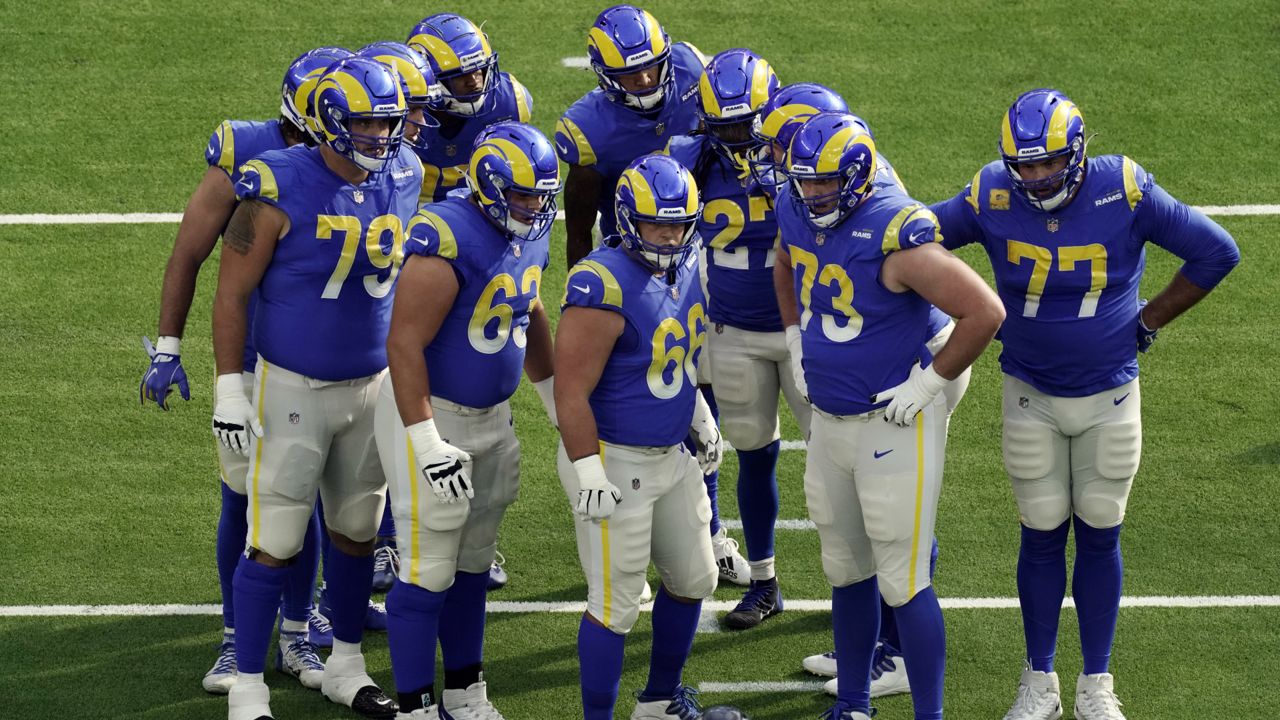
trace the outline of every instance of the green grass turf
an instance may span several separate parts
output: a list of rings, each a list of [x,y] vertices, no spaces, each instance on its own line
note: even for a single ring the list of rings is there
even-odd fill
[[[748,44],[772,60],[784,82],[823,80],[847,95],[918,198],[932,202],[956,192],[993,153],[999,115],[1019,91],[1045,83],[1063,88],[1082,106],[1097,153],[1126,152],[1191,204],[1280,203],[1280,181],[1267,150],[1280,144],[1280,47],[1274,2],[1168,3],[1157,9],[1103,2],[1013,4],[972,0],[954,3],[730,4],[648,4],[677,39],[690,39],[706,52]],[[219,497],[209,419],[212,375],[208,319],[217,259],[206,268],[183,346],[195,397],[167,414],[134,404],[145,363],[138,336],[154,332],[161,275],[175,226],[0,226],[0,404],[0,604],[217,602],[212,547]],[[371,1],[342,16],[303,2],[203,4],[184,2],[13,4],[0,8],[1,78],[7,112],[0,119],[0,212],[178,212],[201,174],[203,142],[221,119],[274,117],[280,74],[294,55],[314,45],[401,38],[422,13],[450,9]],[[1280,396],[1270,376],[1280,317],[1275,291],[1277,218],[1225,218],[1245,257],[1239,269],[1201,306],[1163,333],[1153,352],[1143,357],[1144,456],[1124,534],[1127,594],[1275,594],[1280,537],[1273,520],[1280,508],[1280,447],[1270,415]],[[51,698],[67,698],[83,717],[222,717],[226,706],[198,690],[218,635],[216,618],[0,619],[0,718],[41,717]],[[1184,717],[1206,707],[1221,717],[1261,718],[1260,703],[1278,694],[1276,610],[1124,610],[1116,652],[1121,694],[1134,718]],[[999,376],[993,349],[976,366],[973,387],[953,419],[939,529],[943,553],[936,585],[944,597],[1012,596],[1017,519],[999,452]],[[553,469],[554,437],[531,390],[522,386],[515,400],[524,485],[501,533],[513,585],[495,597],[506,600],[578,600],[584,596],[567,507]],[[536,124],[549,131],[560,111],[594,84],[590,72],[560,67],[559,58],[584,54],[583,31],[601,4],[483,1],[456,8],[485,23],[504,65],[532,89]],[[488,661],[494,694],[511,717],[560,718],[576,703],[571,615],[502,615],[492,620]],[[1021,649],[1016,611],[950,611],[949,716],[997,717],[1008,707]],[[831,646],[825,615],[789,612],[754,634],[699,636],[688,676],[693,681],[799,679],[798,659]],[[813,532],[778,534],[779,569],[788,598],[827,598]],[[739,703],[758,718],[811,717],[826,706],[815,694],[704,698]],[[281,717],[351,717],[277,678],[275,707]],[[782,456],[782,518],[803,518],[802,452]],[[626,691],[640,685],[648,633],[645,619],[629,642]],[[563,229],[556,228],[544,296],[554,306],[563,285]],[[1143,290],[1153,296],[1177,268],[1176,260],[1153,248]],[[1079,662],[1072,615],[1066,613],[1061,654],[1065,689]],[[722,471],[723,514],[736,517],[733,455]],[[390,683],[384,639],[373,638],[370,659],[377,679]],[[906,701],[885,701],[881,717],[907,717]],[[985,255],[968,248],[961,255],[989,278]],[[784,418],[784,438],[799,438],[791,418]]]
[[[6,698],[3,717],[21,719],[46,717],[51,703],[66,697],[80,718],[181,718],[193,720],[225,718],[226,700],[206,695],[199,686],[215,635],[207,618],[176,617],[136,618],[1,619],[0,638],[9,656],[24,659],[0,676],[0,689]],[[1120,636],[1113,659],[1118,691],[1132,718],[1182,718],[1197,707],[1223,718],[1269,718],[1262,709],[1274,698],[1274,678],[1280,667],[1274,648],[1280,640],[1280,609],[1234,610],[1122,610],[1119,622]],[[577,663],[571,645],[578,621],[572,614],[491,616],[488,625],[490,656],[485,664],[491,697],[507,717],[549,720],[569,719],[577,702]],[[950,718],[1000,718],[1013,698],[1019,665],[1020,622],[1016,610],[949,612],[946,616],[950,643],[946,704]],[[824,648],[821,639],[829,630],[828,618],[814,613],[786,613],[769,621],[769,632],[699,635],[685,675],[686,682],[819,681],[800,670],[800,659]],[[828,697],[816,690],[778,693],[703,693],[703,704],[733,703],[756,720],[791,720],[815,717],[829,705]],[[282,674],[267,670],[274,712],[281,718],[355,718]],[[651,637],[648,615],[644,615],[626,642],[626,671],[621,683],[620,717],[630,716],[631,693],[643,686]],[[1073,614],[1063,613],[1058,667],[1068,714],[1079,665],[1077,632]],[[392,680],[384,635],[373,635],[365,642],[368,666],[374,679],[389,688]],[[878,700],[879,718],[909,719],[910,699],[901,696]]]

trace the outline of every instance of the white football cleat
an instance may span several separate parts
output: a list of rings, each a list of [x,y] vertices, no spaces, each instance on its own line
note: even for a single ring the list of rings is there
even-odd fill
[[[503,716],[496,709],[487,699],[487,685],[484,681],[482,672],[479,680],[462,690],[456,689],[445,689],[442,694],[441,703],[448,717],[458,720],[504,720]]]
[[[214,664],[202,679],[202,686],[205,691],[212,694],[227,694],[237,681],[237,663],[235,651],[235,635],[224,633],[223,641],[219,648],[218,656]]]
[[[1003,720],[1059,720],[1062,716],[1059,680],[1056,672],[1043,672],[1032,670],[1028,663],[1022,672],[1020,683],[1014,704],[1005,716]]]
[[[808,656],[802,660],[802,665],[804,670],[812,674],[825,677],[836,677],[837,673],[836,656],[835,650],[830,652]]]
[[[366,672],[363,654],[353,655],[330,655],[325,665],[321,687],[322,694],[330,701],[349,707],[358,714],[366,717],[393,720],[398,711],[398,704],[384,693]]]
[[[647,603],[653,600],[653,595],[652,588],[646,579],[643,586],[640,597],[640,603]]]
[[[421,708],[410,713],[397,713],[394,720],[441,720],[437,704],[427,708]]]
[[[876,649],[871,672],[870,697],[875,698],[911,692],[909,681],[906,671],[904,657],[895,649],[883,643],[879,643]]]
[[[750,585],[750,570],[747,560],[739,553],[739,544],[735,539],[728,536],[726,528],[722,525],[718,532],[712,536],[713,552],[719,572],[719,579],[736,585],[745,587]]]
[[[320,660],[315,647],[308,638],[307,631],[295,632],[280,631],[279,644],[276,660],[277,670],[297,678],[302,685],[309,689],[320,689],[323,681],[324,665]]]
[[[1120,708],[1122,704],[1114,693],[1114,679],[1110,672],[1090,675],[1080,674],[1077,680],[1074,709],[1074,717],[1078,720],[1126,720]]]
[[[699,720],[702,716],[696,700],[697,691],[684,685],[678,685],[673,695],[666,697],[649,697],[640,692],[636,694],[637,702],[629,720]]]
[[[270,690],[264,682],[237,682],[230,690],[228,694],[228,720],[256,720],[273,717],[269,704],[270,698]]]

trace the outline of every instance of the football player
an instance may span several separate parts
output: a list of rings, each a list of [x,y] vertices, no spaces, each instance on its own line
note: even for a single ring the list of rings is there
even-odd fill
[[[773,286],[774,245],[778,232],[771,199],[747,171],[747,158],[757,143],[753,135],[760,109],[780,85],[770,64],[751,50],[738,48],[721,52],[709,62],[699,84],[698,116],[704,131],[672,140],[666,152],[691,169],[702,191],[703,209],[696,229],[703,240],[702,257],[708,297],[708,316],[713,330],[707,337],[707,360],[700,365],[715,391],[724,434],[739,454],[738,499],[748,549],[750,588],[738,606],[725,617],[726,625],[737,630],[754,627],[784,608],[775,573],[772,542],[778,504],[775,470],[780,446],[777,409],[779,390],[787,397],[802,427],[807,427],[808,405],[796,390]]]
[[[436,202],[444,200],[449,191],[464,187],[470,153],[477,136],[487,125],[508,120],[529,121],[532,110],[532,95],[514,76],[499,70],[498,53],[493,50],[486,34],[472,21],[454,13],[438,13],[425,18],[411,30],[406,44],[423,55],[441,86],[441,98],[428,106],[427,114],[438,126],[422,126],[413,145],[423,163],[425,174],[421,202]]]
[[[1148,350],[1160,329],[1205,297],[1238,264],[1239,252],[1229,233],[1199,212],[1174,199],[1136,162],[1119,154],[1087,158],[1085,126],[1079,108],[1056,89],[1034,89],[1019,96],[1004,115],[999,143],[1000,159],[983,167],[957,196],[934,206],[949,248],[979,242],[987,252],[1008,318],[1002,329],[1003,411],[1003,455],[1020,515],[1021,539],[1017,578],[1027,653],[1018,693],[1006,720],[1054,720],[1062,715],[1059,683],[1054,664],[1059,615],[1066,584],[1065,550],[1070,527],[1075,531],[1074,593],[1084,663],[1076,684],[1074,716],[1082,720],[1122,720],[1109,663],[1121,593],[1122,569],[1119,535],[1142,446],[1137,352]],[[1186,262],[1150,304],[1138,299],[1147,241],[1161,246]]]
[[[747,154],[754,180],[773,198],[780,189],[786,190],[785,153],[791,139],[804,122],[819,111],[848,112],[848,106],[842,97],[827,87],[813,83],[800,83],[786,86],[770,97],[761,110],[755,135],[761,146]],[[909,692],[910,688],[892,608],[881,600],[881,627],[872,667],[871,698]],[[807,671],[833,679],[824,684],[824,690],[833,697],[838,695],[836,652],[832,651],[805,657],[802,664]],[[948,315],[931,306],[929,316],[929,341],[925,344],[930,353],[936,353],[950,337],[954,324]],[[876,174],[872,186],[894,188],[906,192],[905,186],[886,157],[877,150]],[[967,367],[957,378],[949,383],[943,391],[949,418],[968,388],[971,370]],[[800,337],[798,324],[787,327],[787,344],[795,361],[792,365],[797,386],[807,393],[800,369]],[[768,539],[772,547],[772,528],[778,505],[775,498],[770,508],[772,514],[759,518],[758,525],[769,532]],[[789,287],[779,288],[779,301],[791,306],[797,302]],[[937,554],[936,537],[932,544],[929,575],[933,578]],[[744,533],[749,537],[748,514],[743,512]],[[799,426],[806,437],[808,414]],[[776,499],[776,479],[769,488]],[[790,202],[789,192],[780,198],[780,202]]]
[[[631,715],[632,720],[700,718],[690,690],[681,683],[682,669],[690,653],[703,599],[713,594],[718,577],[708,530],[712,511],[701,477],[720,463],[721,442],[710,410],[695,385],[707,323],[694,246],[699,206],[697,186],[689,171],[667,155],[646,155],[632,162],[618,181],[615,204],[621,247],[600,247],[570,271],[556,341],[556,410],[563,438],[557,458],[560,478],[574,512],[579,559],[587,579],[588,602],[577,633],[584,719],[612,719],[624,658],[624,637],[636,621],[646,569],[651,559],[663,578],[652,609],[653,637],[648,682]],[[696,459],[682,443],[692,433],[698,444]]]
[[[588,32],[587,47],[590,63],[599,85],[572,104],[558,121],[554,140],[559,157],[569,165],[565,194],[566,243],[568,266],[572,267],[593,249],[592,229],[599,215],[601,236],[608,239],[616,235],[612,190],[621,174],[636,157],[664,149],[671,138],[692,133],[698,126],[696,93],[706,60],[697,48],[686,42],[674,43],[651,13],[631,5],[617,5],[601,12]]]
[[[941,609],[930,585],[929,558],[942,475],[947,415],[942,390],[977,358],[996,332],[1004,314],[997,297],[972,270],[941,247],[934,215],[895,186],[876,186],[876,145],[858,117],[839,113],[820,113],[807,120],[792,137],[785,162],[790,198],[776,209],[781,238],[774,275],[778,285],[791,290],[799,302],[782,307],[784,324],[800,326],[801,364],[813,408],[804,485],[809,513],[819,531],[824,571],[833,588],[833,628],[840,676],[839,696],[829,712],[833,720],[867,720],[870,716],[870,672],[880,624],[880,596],[894,609],[910,676],[916,720],[941,719],[945,641]],[[958,319],[954,331],[935,357],[927,349],[931,303]]]
[[[170,387],[176,383],[183,400],[189,399],[188,381],[181,363],[180,345],[200,268],[218,241],[238,202],[230,178],[240,164],[266,151],[317,142],[307,122],[307,101],[325,66],[352,53],[337,47],[322,47],[303,54],[289,65],[282,84],[280,118],[270,121],[223,121],[211,136],[204,156],[209,166],[187,204],[164,275],[158,340],[153,350],[147,340],[151,362],[140,386],[141,401],[152,400],[167,411]],[[247,498],[244,485],[249,462],[244,456],[217,445],[221,484],[221,505],[216,537],[216,555],[223,605],[223,639],[216,662],[201,681],[206,692],[225,695],[236,680],[235,629],[232,582],[237,563],[245,548]],[[278,668],[299,678],[306,687],[317,688],[323,667],[306,632],[319,560],[317,522],[307,528],[304,547],[290,570],[284,593]],[[251,388],[256,354],[251,337],[247,332],[242,354],[244,389]],[[256,295],[250,298],[248,316],[251,324]]]
[[[551,337],[546,313],[538,296],[560,187],[559,164],[550,142],[531,125],[507,121],[486,128],[471,156],[469,171],[470,198],[454,196],[421,209],[409,225],[404,265],[387,343],[391,377],[382,387],[376,417],[378,447],[398,523],[406,532],[400,537],[401,579],[388,595],[389,643],[402,718],[450,717],[459,720],[500,720],[501,716],[488,700],[482,671],[486,587],[500,522],[519,489],[519,451],[509,402],[524,369],[554,420]],[[437,697],[434,688],[437,639],[445,664],[445,690]]]
[[[368,717],[393,718],[397,705],[367,676],[360,646],[371,585],[374,541],[385,501],[386,486],[373,445],[374,402],[386,368],[385,342],[395,281],[402,258],[403,230],[416,209],[423,170],[415,154],[400,144],[407,109],[397,73],[371,58],[351,57],[329,65],[314,89],[315,118],[325,135],[322,146],[270,151],[240,167],[235,184],[240,203],[227,226],[214,311],[214,343],[218,375],[213,430],[225,447],[248,455],[248,548],[237,567],[233,589],[238,626],[237,659],[241,675],[229,695],[229,720],[253,720],[272,716],[262,670],[277,598],[298,552],[319,491],[332,546],[325,559],[334,646],[323,671],[322,694]],[[241,382],[248,299],[258,290],[253,339],[258,354],[251,402]]]

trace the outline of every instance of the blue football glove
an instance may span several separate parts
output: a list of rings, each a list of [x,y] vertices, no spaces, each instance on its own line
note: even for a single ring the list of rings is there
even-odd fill
[[[167,411],[167,395],[171,387],[176,384],[183,400],[190,400],[190,392],[187,378],[181,363],[179,351],[180,341],[177,337],[162,336],[158,338],[158,347],[154,346],[148,337],[142,337],[143,345],[151,361],[150,365],[140,384],[140,402],[145,405],[146,400],[154,400],[158,406]]]
[[[1143,321],[1141,313],[1143,307],[1147,306],[1147,300],[1144,299],[1139,301],[1139,305],[1136,323],[1136,327],[1137,349],[1141,352],[1147,352],[1157,338],[1158,330],[1154,330],[1147,327]]]

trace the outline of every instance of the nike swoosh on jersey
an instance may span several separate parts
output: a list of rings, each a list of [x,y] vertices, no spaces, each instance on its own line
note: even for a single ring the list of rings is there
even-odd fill
[[[908,238],[908,243],[914,243],[919,236],[923,235],[927,231],[921,231],[914,233],[910,234]]]
[[[584,293],[590,293],[590,286],[583,286],[571,285],[574,289]]]
[[[564,143],[557,141],[555,146],[563,153],[568,153],[568,147]]]
[[[1118,406],[1131,394],[1126,392],[1126,394],[1117,399],[1113,399],[1113,405]]]
[[[894,451],[892,448],[884,451],[875,451],[873,452],[875,459],[879,459]]]

